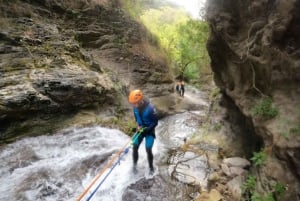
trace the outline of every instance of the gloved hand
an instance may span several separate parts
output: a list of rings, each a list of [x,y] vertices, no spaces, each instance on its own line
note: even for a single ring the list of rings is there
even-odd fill
[[[149,131],[150,130],[146,127],[144,127],[139,130],[141,130],[141,134],[142,136],[146,136]]]

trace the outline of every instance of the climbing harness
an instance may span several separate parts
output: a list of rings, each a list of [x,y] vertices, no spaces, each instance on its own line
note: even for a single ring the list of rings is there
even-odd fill
[[[96,176],[90,184],[84,191],[77,199],[76,201],[81,201],[86,195],[94,185],[97,181],[103,174],[107,169],[111,167],[111,168],[109,171],[87,198],[86,197],[85,201],[89,201],[94,195],[110,174],[117,164],[120,164],[120,162],[123,156],[125,156],[129,151],[130,147],[132,147],[136,142],[139,136],[143,133],[144,129],[143,127],[142,129],[138,130],[130,140],[119,150],[116,154],[107,164]],[[127,145],[131,142],[130,146]],[[118,159],[116,162],[114,161],[117,159]]]

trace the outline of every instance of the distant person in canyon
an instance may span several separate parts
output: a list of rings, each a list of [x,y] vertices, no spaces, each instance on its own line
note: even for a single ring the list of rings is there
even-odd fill
[[[178,80],[176,83],[176,91],[180,96],[184,97],[185,89],[185,84],[183,80]]]
[[[145,137],[146,142],[145,145],[150,172],[150,175],[154,173],[152,148],[154,143],[155,137],[155,128],[158,123],[158,119],[155,107],[153,106],[147,98],[145,98],[141,90],[137,89],[130,92],[129,97],[129,102],[133,107],[133,111],[135,119],[137,126],[137,130],[142,132],[137,138],[137,139],[133,141],[133,170],[135,174],[137,172],[138,152],[139,146]]]
[[[174,88],[176,88],[176,92],[180,95],[180,83],[179,79],[176,83],[176,87]]]
[[[181,80],[180,83],[180,96],[184,97],[185,89],[185,84],[183,80]]]

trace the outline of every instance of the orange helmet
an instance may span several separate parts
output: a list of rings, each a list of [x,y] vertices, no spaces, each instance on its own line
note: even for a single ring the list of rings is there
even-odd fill
[[[138,90],[134,90],[130,92],[129,97],[129,101],[131,104],[135,104],[142,100],[143,99],[143,95],[142,91],[137,89]]]

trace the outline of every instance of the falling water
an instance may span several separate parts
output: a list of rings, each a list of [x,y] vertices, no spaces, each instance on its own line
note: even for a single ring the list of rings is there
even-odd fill
[[[0,153],[1,158],[0,171],[0,200],[33,201],[43,200],[48,201],[70,200],[74,201],[84,190],[90,183],[95,175],[103,168],[114,154],[129,141],[129,137],[118,130],[96,127],[90,127],[92,128],[70,129],[51,136],[43,136],[23,139],[14,143],[7,145]],[[113,174],[107,177],[101,188],[92,199],[106,201],[121,200],[122,192],[124,188],[142,177],[147,173],[145,152],[140,149],[140,159],[139,168],[141,171],[136,175],[132,175],[131,166],[131,153],[129,152],[114,169]]]
[[[84,128],[73,128],[67,129],[50,136],[29,137],[1,147],[0,182],[0,201],[74,201],[80,196],[98,174],[103,171],[109,162],[123,146],[130,142],[130,138],[119,130],[111,129],[96,126]],[[183,187],[171,181],[170,169],[174,168],[174,164],[166,164],[170,159],[179,164],[177,169],[188,166],[192,168],[189,172],[206,171],[207,168],[202,157],[196,157],[198,160],[185,160],[195,157],[187,152],[182,159],[179,151],[172,156],[168,152],[181,146],[185,138],[191,137],[197,130],[205,114],[205,110],[200,111],[186,112],[161,119],[157,128],[157,137],[153,149],[156,173],[152,176],[148,176],[148,164],[143,141],[139,151],[138,173],[133,175],[132,166],[131,150],[118,162],[110,174],[104,179],[111,169],[107,169],[83,199],[84,201],[89,196],[99,183],[103,182],[91,200],[112,201],[140,201],[145,200],[160,201],[179,200],[183,201],[192,199],[184,196],[188,194]],[[199,104],[199,109],[203,104],[202,95],[194,93],[192,97],[188,92],[186,98],[191,97],[192,105]],[[181,177],[176,178],[184,182]],[[208,108],[205,104],[203,108]],[[203,173],[199,173],[201,178]]]

